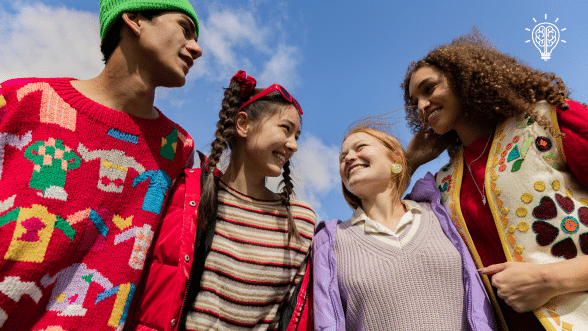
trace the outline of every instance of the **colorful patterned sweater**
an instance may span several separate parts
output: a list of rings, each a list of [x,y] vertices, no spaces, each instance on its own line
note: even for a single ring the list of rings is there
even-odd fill
[[[305,270],[304,260],[309,250],[316,221],[315,213],[307,203],[291,199],[291,211],[298,230],[303,239],[301,243],[293,239],[288,243],[287,211],[281,200],[269,201],[257,200],[237,192],[221,182],[218,196],[219,202],[215,232],[210,253],[207,257],[198,295],[187,316],[186,330],[274,330],[277,325],[272,322],[280,305],[288,290],[293,288],[303,277]]]
[[[122,330],[135,288],[140,279],[146,255],[159,219],[161,210],[173,182],[185,167],[193,163],[193,141],[185,131],[162,114],[156,119],[142,119],[100,105],[80,94],[67,78],[49,79],[28,78],[12,80],[0,84],[0,330]]]

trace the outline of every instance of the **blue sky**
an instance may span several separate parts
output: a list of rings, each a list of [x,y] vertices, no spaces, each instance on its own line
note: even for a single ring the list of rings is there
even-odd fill
[[[475,24],[499,50],[515,56],[537,69],[557,73],[572,91],[572,98],[581,102],[588,102],[588,19],[588,4],[585,0],[485,1],[384,1],[317,1],[301,0],[286,2],[264,0],[236,1],[191,1],[198,15],[201,26],[200,44],[204,54],[192,68],[185,86],[178,89],[162,89],[157,92],[156,106],[186,129],[193,137],[199,150],[208,152],[217,120],[223,91],[233,74],[240,69],[255,77],[262,88],[276,82],[283,85],[296,97],[304,109],[303,128],[293,169],[298,197],[308,201],[314,206],[320,219],[333,218],[348,219],[351,213],[341,194],[337,160],[343,133],[350,124],[361,117],[395,111],[389,116],[396,124],[391,130],[406,146],[411,136],[405,124],[400,84],[410,62],[422,58],[429,49],[470,31]],[[98,15],[98,0],[51,0],[29,1],[0,0],[0,81],[10,78],[28,76],[64,76],[86,79],[97,75],[103,67],[99,50]],[[561,31],[560,41],[548,61],[544,61],[530,40],[532,27],[541,22],[554,23]],[[421,168],[413,178],[413,182],[429,171],[434,173],[449,159],[445,155]]]

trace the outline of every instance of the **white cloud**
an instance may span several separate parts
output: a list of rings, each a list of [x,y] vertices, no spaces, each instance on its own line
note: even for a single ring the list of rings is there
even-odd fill
[[[42,77],[73,77],[81,79],[89,79],[99,74],[103,67],[102,56],[100,52],[99,23],[98,14],[61,7],[53,7],[42,3],[30,4],[17,2],[12,5],[15,13],[0,10],[0,82],[12,78],[33,76]],[[260,14],[256,7],[264,5],[252,2],[248,9],[210,4],[207,15],[202,15],[200,20],[201,36],[200,43],[203,49],[204,55],[196,61],[188,78],[188,88],[193,88],[197,79],[204,77],[209,81],[227,84],[229,78],[239,69],[244,69],[251,75],[257,78],[259,86],[267,86],[277,81],[292,90],[298,83],[297,67],[300,63],[301,53],[299,48],[287,43],[287,34],[284,30],[282,22],[287,19],[287,10],[281,10],[269,17]],[[179,97],[164,89],[158,89],[157,98],[166,100]],[[182,106],[185,102],[177,99],[175,105]]]
[[[13,5],[19,11],[14,14],[0,11],[0,45],[0,82],[11,78],[33,76],[44,77],[67,76],[85,79],[96,76],[104,68],[101,60],[98,16],[91,13],[69,9],[64,7],[56,8],[37,3],[23,6]]]
[[[265,17],[256,12],[255,3],[253,8],[247,9],[213,5],[209,6],[209,16],[199,21],[201,32],[200,44],[203,49],[203,56],[196,63],[192,71],[196,73],[191,75],[190,80],[203,76],[212,81],[219,81],[224,82],[240,69],[246,70],[248,74],[256,78],[259,86],[266,86],[276,82],[290,86],[297,85],[298,81],[296,69],[300,62],[300,48],[286,43],[287,37],[281,26],[281,20],[288,18],[285,12],[279,16]]]
[[[292,160],[291,173],[294,180],[294,188],[297,199],[302,200],[308,203],[314,208],[317,215],[317,219],[327,219],[322,210],[321,197],[327,194],[334,188],[338,188],[340,184],[339,169],[338,165],[339,149],[337,146],[327,146],[318,138],[307,132],[298,144],[299,149]],[[268,178],[268,187],[275,191],[281,178]]]

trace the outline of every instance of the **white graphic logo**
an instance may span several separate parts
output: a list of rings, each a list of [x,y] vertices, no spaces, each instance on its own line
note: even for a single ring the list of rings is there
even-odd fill
[[[532,39],[525,42],[527,43],[532,40],[535,46],[540,52],[542,59],[546,61],[551,58],[551,53],[560,41],[560,31],[565,31],[566,29],[559,30],[555,24],[545,22],[537,24],[533,29],[532,32]],[[547,14],[545,14],[545,20],[547,20]],[[556,24],[559,19],[558,17],[555,21]],[[565,39],[560,42],[566,43]],[[527,31],[531,31],[529,28],[526,28]],[[537,22],[534,17],[534,22]]]

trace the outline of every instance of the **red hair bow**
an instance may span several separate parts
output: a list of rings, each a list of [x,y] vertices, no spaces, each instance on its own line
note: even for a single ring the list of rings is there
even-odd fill
[[[234,81],[241,85],[241,92],[240,97],[243,98],[251,95],[251,94],[256,86],[256,81],[253,77],[249,76],[247,76],[245,71],[241,70],[239,70],[231,79],[231,81]]]

